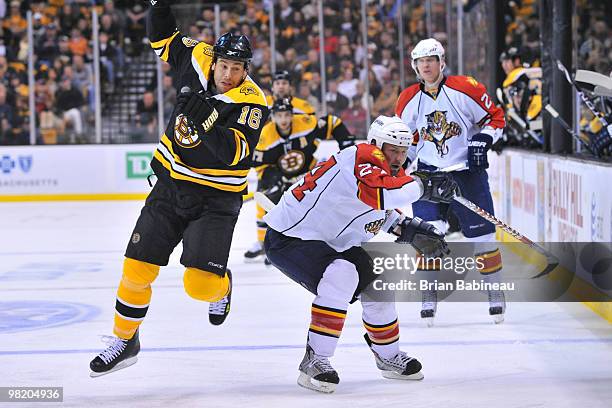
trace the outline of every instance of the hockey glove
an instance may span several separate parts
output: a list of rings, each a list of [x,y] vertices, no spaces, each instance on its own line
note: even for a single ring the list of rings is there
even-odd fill
[[[421,200],[437,203],[451,203],[455,195],[460,195],[459,187],[453,178],[449,173],[435,172],[418,171],[411,174],[420,178],[424,188],[424,192],[420,199]]]
[[[444,234],[430,224],[417,217],[412,218],[406,218],[401,224],[401,234],[394,242],[404,244],[410,244],[420,253],[427,258],[441,258],[449,254],[450,251],[444,239]]]
[[[591,136],[591,145],[593,150],[596,154],[599,157],[603,156],[612,144],[612,135],[609,133],[612,129],[612,125],[608,125],[608,126],[601,129],[601,131]]]
[[[214,125],[219,116],[216,110],[202,94],[190,91],[188,92],[182,92],[177,98],[177,104],[180,112],[184,114],[190,121],[194,123],[196,127],[203,127],[204,132],[208,132]]]
[[[487,157],[487,153],[491,146],[493,139],[490,135],[483,133],[479,133],[474,135],[468,143],[468,163],[470,171],[486,170],[489,166]]]

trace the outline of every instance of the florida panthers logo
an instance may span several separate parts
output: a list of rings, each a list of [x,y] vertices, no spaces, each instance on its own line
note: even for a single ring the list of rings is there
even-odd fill
[[[368,233],[371,233],[375,235],[378,233],[384,224],[385,223],[385,219],[380,219],[369,223],[364,226],[364,230]]]
[[[434,143],[440,156],[443,157],[448,153],[449,149],[446,143],[450,138],[461,134],[462,130],[459,124],[455,122],[448,122],[446,116],[447,111],[435,111],[425,116],[427,119],[427,127],[422,127],[420,131],[420,137],[425,141],[429,141]]]

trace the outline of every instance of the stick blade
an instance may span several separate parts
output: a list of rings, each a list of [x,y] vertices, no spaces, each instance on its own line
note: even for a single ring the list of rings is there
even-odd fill
[[[547,266],[538,274],[532,277],[531,279],[536,279],[544,276],[547,275],[553,271],[559,264],[558,260],[551,258],[553,257],[548,257],[547,259],[548,261]]]

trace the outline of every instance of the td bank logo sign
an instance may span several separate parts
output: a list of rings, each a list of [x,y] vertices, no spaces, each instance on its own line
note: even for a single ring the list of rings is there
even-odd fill
[[[149,164],[153,156],[153,152],[127,152],[126,155],[126,163],[127,179],[134,179],[147,178],[152,172]]]

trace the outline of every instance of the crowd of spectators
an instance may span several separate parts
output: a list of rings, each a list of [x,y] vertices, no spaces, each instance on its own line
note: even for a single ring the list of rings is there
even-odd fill
[[[21,144],[29,141],[29,123],[27,73],[27,32],[26,11],[32,10],[34,35],[36,116],[40,143],[84,142],[92,140],[94,92],[92,37],[92,11],[95,6],[99,14],[102,96],[112,92],[121,79],[128,58],[138,56],[146,49],[145,2],[138,0],[41,0],[11,1],[0,0],[0,81],[6,88],[6,101],[0,107],[3,123],[0,144]],[[369,105],[372,116],[393,113],[394,100],[400,92],[396,17],[398,12],[397,0],[369,1],[367,9],[368,44],[364,46],[360,33],[361,23],[360,0],[343,0],[324,2],[324,47],[327,87],[326,95],[321,96],[321,82],[317,10],[315,0],[281,0],[276,3],[276,69],[288,69],[292,73],[294,94],[308,100],[322,114],[322,97],[326,100],[329,112],[341,116],[358,136],[365,136],[365,112]],[[255,51],[250,74],[268,91],[271,87],[270,17],[262,1],[248,1],[224,4],[221,9],[222,30],[236,30],[248,35]],[[212,7],[189,1],[175,1],[175,13],[184,33],[200,41],[214,42],[214,12]],[[149,107],[152,98],[155,106],[157,80],[153,80],[137,107],[135,124],[148,133],[157,133],[156,110]],[[411,16],[406,25],[408,47],[426,33],[420,17],[424,14],[423,1],[403,1]],[[168,115],[176,97],[174,73],[165,66],[162,82],[164,89],[163,111]],[[366,97],[363,86],[366,75],[370,81],[370,95]],[[408,64],[405,68],[409,81],[412,74]],[[367,58],[370,70],[363,68]]]
[[[92,40],[92,6],[96,7],[100,17],[100,30],[101,82],[105,95],[112,91],[125,63],[125,54],[136,52],[130,46],[129,39],[137,29],[129,9],[125,11],[116,6],[112,0],[46,0],[0,0],[0,83],[6,88],[5,107],[1,108],[3,124],[0,134],[0,144],[24,144],[29,142],[29,91],[27,71],[28,44],[26,15],[31,10],[33,41],[35,114],[38,132],[37,137],[39,144],[92,142],[94,95],[94,78]],[[138,34],[142,45],[142,29]],[[121,7],[129,6],[126,1]]]
[[[277,69],[287,69],[292,75],[293,93],[311,103],[321,115],[324,99],[328,112],[340,116],[357,136],[364,137],[367,127],[365,121],[367,108],[372,118],[380,114],[391,114],[400,91],[400,71],[404,72],[407,85],[416,80],[407,52],[404,66],[400,66],[397,17],[400,10],[404,18],[404,49],[408,51],[421,39],[427,37],[425,0],[404,0],[402,11],[397,0],[369,0],[366,9],[367,45],[362,42],[361,0],[323,1],[326,95],[321,95],[321,65],[319,49],[319,29],[316,0],[279,0],[275,2],[275,51],[270,47],[270,16],[263,1],[248,0],[221,4],[221,31],[235,30],[248,35],[255,49],[250,74],[269,93],[272,78],[271,59],[274,51]],[[26,12],[32,10],[34,36],[36,113],[40,143],[92,141],[94,92],[92,37],[92,9],[97,9],[99,15],[102,97],[111,94],[120,84],[129,59],[150,51],[147,46],[145,25],[146,3],[141,0],[0,0],[0,82],[6,89],[0,88],[0,144],[22,144],[29,140],[28,93],[26,66],[28,48]],[[602,55],[601,49],[612,50],[605,8],[593,6],[581,14],[580,45],[579,54],[587,67],[601,72],[610,69],[610,57]],[[537,2],[533,0],[511,1],[507,24],[506,47],[520,45],[524,61],[537,65],[539,54]],[[181,31],[192,38],[210,43],[215,42],[213,5],[185,0],[176,0],[174,8]],[[157,137],[156,91],[157,81],[154,77],[138,105],[134,124],[151,138],[138,139],[152,141]],[[446,46],[446,1],[433,0],[431,34]],[[176,96],[176,74],[163,63],[163,110],[167,117],[172,109]],[[365,78],[369,78],[370,94],[365,96]]]

